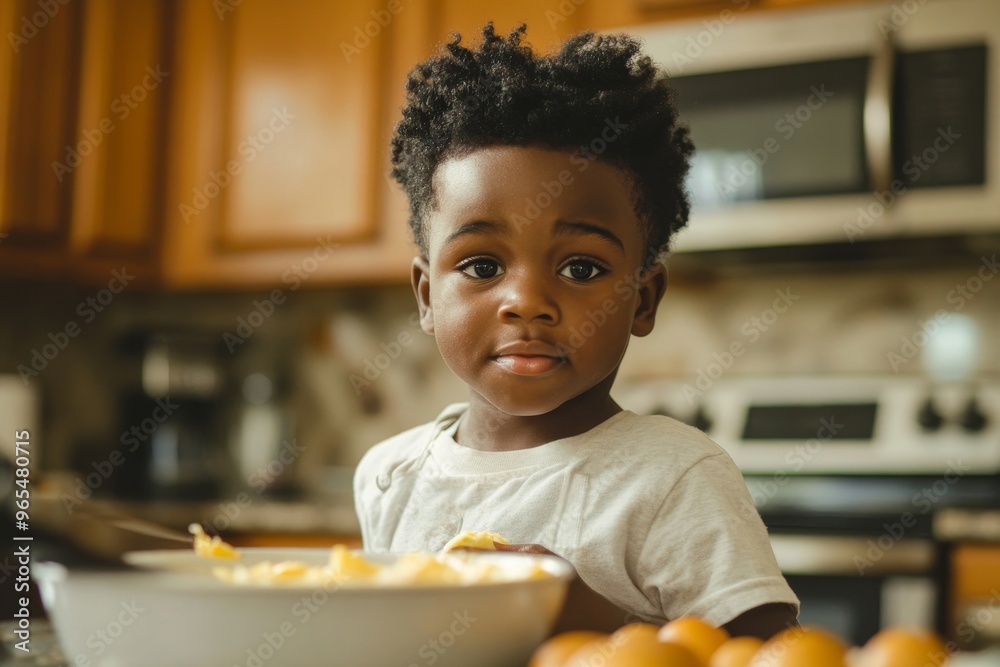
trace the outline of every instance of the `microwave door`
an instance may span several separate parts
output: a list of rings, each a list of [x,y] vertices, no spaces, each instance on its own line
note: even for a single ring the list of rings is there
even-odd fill
[[[689,125],[696,150],[688,183],[695,211],[706,212],[744,202],[867,192],[870,181],[865,135],[866,91],[870,58],[860,57],[674,78],[673,82],[681,115]]]
[[[687,186],[692,200],[691,224],[676,238],[675,251],[692,251],[739,247],[853,242],[903,235],[953,234],[1000,228],[1000,132],[991,132],[990,91],[1000,91],[1000,4],[991,0],[926,1],[913,16],[893,17],[894,5],[877,3],[720,16],[721,27],[705,22],[636,29],[654,60],[668,69],[682,118],[689,124],[696,151]]]

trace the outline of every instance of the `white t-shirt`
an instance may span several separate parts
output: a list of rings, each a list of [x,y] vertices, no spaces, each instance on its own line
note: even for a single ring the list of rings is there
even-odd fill
[[[450,406],[433,422],[411,429],[375,445],[361,460],[354,478],[355,500],[365,549],[376,551],[437,551],[463,529],[499,533],[513,543],[537,543],[569,560],[587,585],[636,618],[659,623],[684,615],[698,615],[718,626],[757,606],[772,602],[799,604],[779,570],[765,528],[751,500],[741,474],[726,452],[701,432],[668,417],[619,412],[587,432],[527,449],[501,452],[484,452],[458,444],[453,437],[467,403]]]

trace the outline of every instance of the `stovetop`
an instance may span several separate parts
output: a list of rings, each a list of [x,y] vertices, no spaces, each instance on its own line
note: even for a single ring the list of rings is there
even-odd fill
[[[959,510],[982,511],[1000,510],[1000,475],[952,475],[934,476],[811,476],[747,475],[745,479],[758,510],[771,531],[825,534],[879,534],[885,531],[885,526],[906,517],[910,536],[933,537],[935,518],[944,513]]]

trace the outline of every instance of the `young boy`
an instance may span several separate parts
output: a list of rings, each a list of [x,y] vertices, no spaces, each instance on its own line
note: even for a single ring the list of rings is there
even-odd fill
[[[698,615],[737,634],[768,636],[795,621],[798,601],[778,570],[765,530],[732,459],[702,433],[667,417],[636,415],[619,407],[608,394],[630,337],[649,334],[667,282],[661,259],[673,234],[686,224],[689,208],[683,184],[693,146],[679,121],[666,80],[628,36],[577,35],[550,57],[535,56],[521,41],[524,25],[503,39],[488,23],[479,49],[465,48],[456,37],[445,53],[417,66],[407,82],[408,101],[392,142],[393,173],[410,198],[412,230],[419,249],[411,273],[423,330],[434,337],[445,362],[469,387],[469,402],[450,406],[436,420],[379,443],[366,454],[355,473],[355,493],[365,549],[380,551],[437,550],[462,530],[491,531],[516,543],[506,549],[556,553],[570,561],[579,572],[558,628],[612,629],[636,618],[659,623],[683,615]]]

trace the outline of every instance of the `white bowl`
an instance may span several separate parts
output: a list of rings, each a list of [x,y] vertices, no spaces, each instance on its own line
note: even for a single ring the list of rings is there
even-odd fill
[[[512,559],[534,559],[553,576],[536,579],[466,585],[331,589],[303,586],[238,586],[215,579],[207,572],[217,563],[184,551],[129,553],[127,560],[142,567],[163,568],[147,571],[95,572],[69,570],[55,563],[35,563],[33,573],[69,664],[99,667],[404,667],[522,667],[550,631],[562,607],[573,567],[557,557],[509,553],[476,553],[475,557],[513,565]],[[241,549],[245,562],[299,560],[318,566],[329,561],[329,549]],[[365,554],[372,562],[390,563],[395,555]]]

